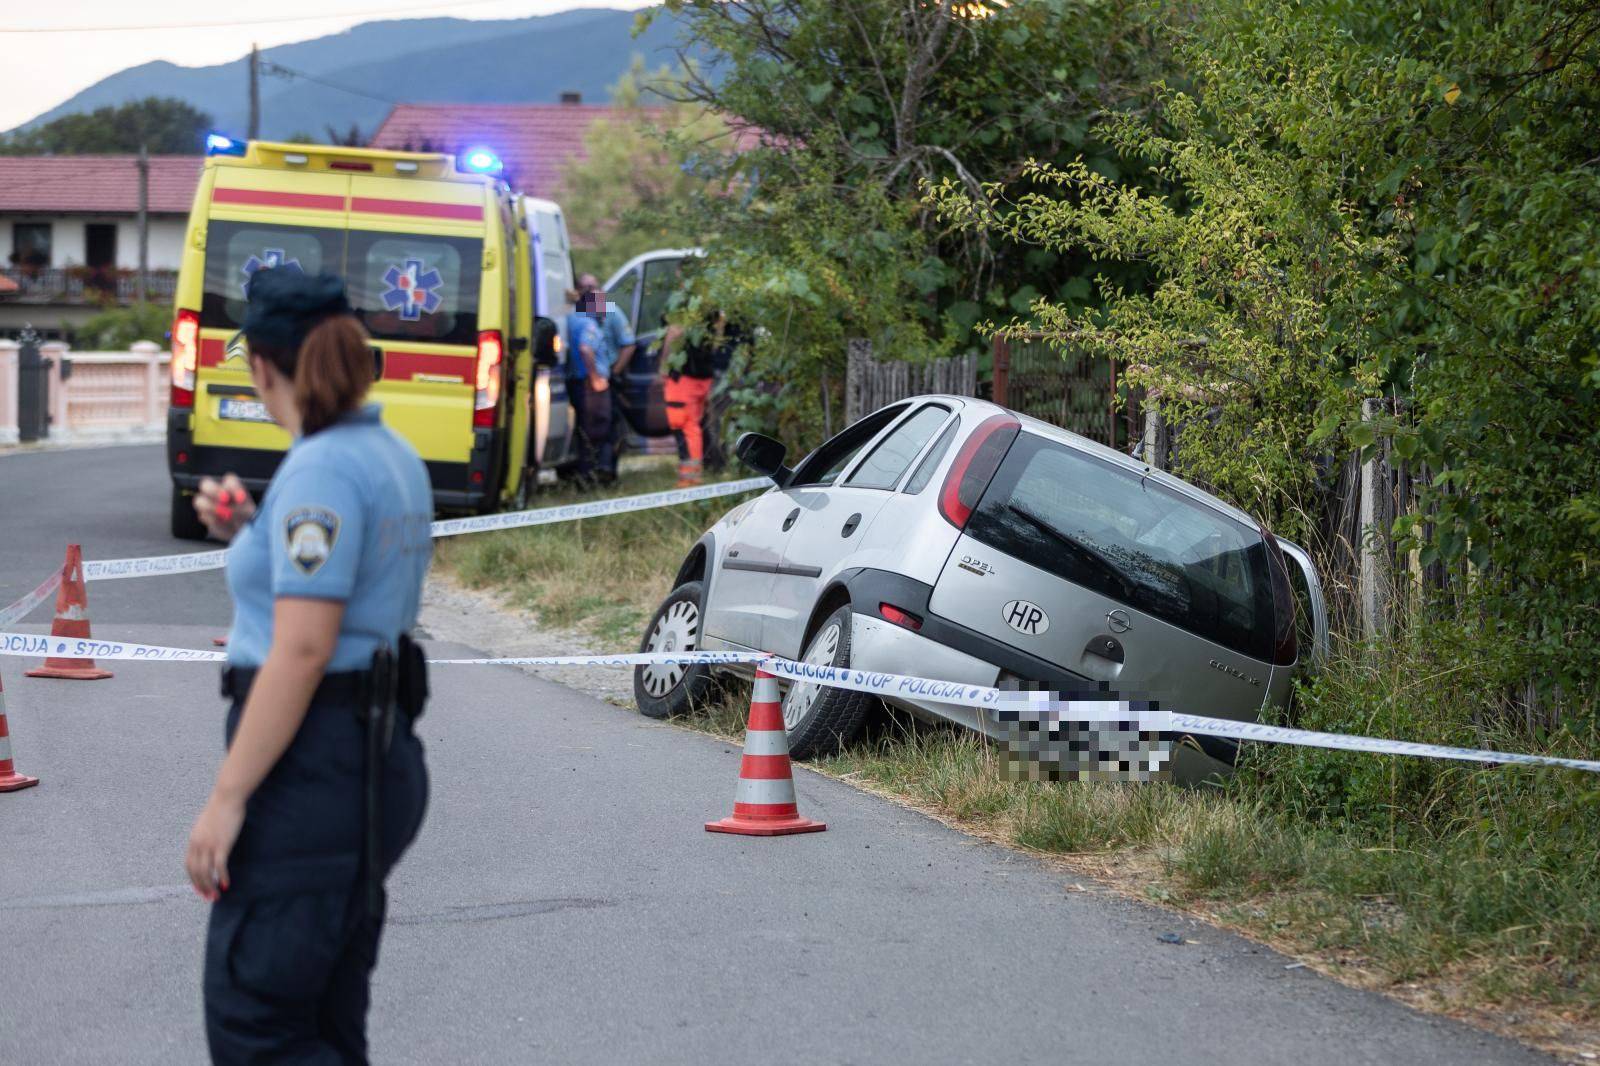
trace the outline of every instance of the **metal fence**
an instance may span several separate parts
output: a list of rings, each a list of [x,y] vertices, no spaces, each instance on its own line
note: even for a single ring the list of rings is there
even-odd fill
[[[1063,353],[1058,345],[1037,334],[1013,339],[994,338],[991,397],[997,403],[1120,450],[1127,450],[1142,436],[1143,427],[1135,400],[1118,401],[1118,368],[1113,360],[1078,352]]]
[[[29,303],[87,303],[99,301],[113,301],[125,304],[136,301],[138,282],[136,272],[119,269],[90,270],[86,267],[20,269],[8,275],[18,286],[13,301]],[[151,270],[146,272],[146,295],[148,300],[171,300],[176,290],[177,272],[169,270]]]

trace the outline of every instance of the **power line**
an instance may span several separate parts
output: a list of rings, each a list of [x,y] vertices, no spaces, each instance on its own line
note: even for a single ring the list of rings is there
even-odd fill
[[[260,67],[263,73],[274,74],[292,78],[298,78],[324,87],[369,99],[392,106],[398,104],[395,100],[327,81],[322,79],[268,60],[260,60]]]
[[[456,10],[465,7],[479,7],[494,4],[504,4],[508,0],[457,0],[457,2],[436,2],[405,7],[392,7],[368,9],[334,14],[319,14],[273,17],[257,19],[182,23],[106,25],[95,26],[5,27],[0,27],[0,34],[37,34],[160,31],[240,27],[302,22],[325,21],[381,15],[391,15],[443,9]]]

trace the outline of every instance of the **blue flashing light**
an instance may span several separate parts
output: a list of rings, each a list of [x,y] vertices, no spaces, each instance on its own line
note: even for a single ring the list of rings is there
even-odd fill
[[[207,155],[218,155],[245,156],[247,149],[247,142],[235,139],[219,133],[209,133],[206,138],[205,146]]]
[[[462,154],[461,158],[464,168],[473,172],[487,174],[499,174],[503,168],[502,162],[492,150],[484,147],[470,147]]]

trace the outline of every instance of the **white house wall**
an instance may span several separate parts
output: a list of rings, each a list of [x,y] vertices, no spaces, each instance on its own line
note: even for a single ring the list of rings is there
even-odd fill
[[[119,267],[136,270],[138,263],[138,237],[136,220],[124,217],[59,216],[0,214],[0,268],[10,267],[13,249],[13,224],[48,222],[52,225],[52,267],[82,266],[85,261],[85,226],[89,223],[103,222],[117,225],[116,262]],[[179,216],[159,216],[150,218],[148,225],[149,267],[154,270],[178,270],[181,264],[187,218]]]

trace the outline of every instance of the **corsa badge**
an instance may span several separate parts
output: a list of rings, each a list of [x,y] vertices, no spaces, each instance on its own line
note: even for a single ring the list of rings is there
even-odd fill
[[[308,577],[315,574],[330,556],[337,539],[340,525],[339,515],[324,507],[302,507],[292,511],[285,517],[285,540],[286,550],[292,562]]]

